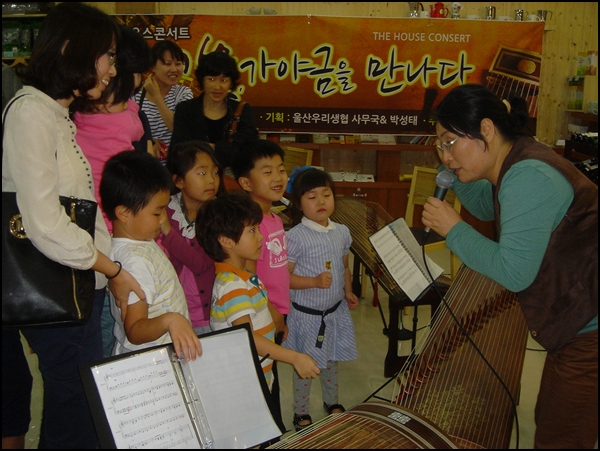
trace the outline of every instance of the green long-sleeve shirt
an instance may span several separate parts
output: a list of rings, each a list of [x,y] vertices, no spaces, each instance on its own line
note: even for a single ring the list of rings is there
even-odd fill
[[[446,239],[447,245],[466,265],[496,281],[508,289],[517,292],[527,288],[536,277],[546,250],[551,234],[562,219],[573,199],[574,193],[570,184],[558,171],[547,164],[537,160],[524,160],[511,167],[504,177],[499,195],[499,200],[501,207],[501,231],[498,243],[483,236],[466,223],[461,222],[451,229]],[[458,196],[465,208],[472,214],[482,220],[494,220],[494,209],[491,183],[485,180],[464,184],[456,179],[452,188]]]
[[[573,187],[556,169],[539,160],[524,160],[512,166],[505,174],[499,194],[501,231],[498,243],[482,235],[464,221],[460,222],[451,229],[446,238],[446,244],[467,266],[497,282],[511,291],[518,292],[528,287],[536,278],[548,245],[551,234],[563,218],[574,197]],[[485,221],[494,220],[494,205],[491,182],[484,180],[468,183],[462,183],[455,177],[455,181],[452,188],[465,208],[476,217]],[[597,315],[579,333],[596,330],[599,324]]]

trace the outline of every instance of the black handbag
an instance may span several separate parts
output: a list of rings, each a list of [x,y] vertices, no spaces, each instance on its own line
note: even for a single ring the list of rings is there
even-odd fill
[[[27,237],[22,225],[14,192],[2,192],[2,329],[18,329],[45,326],[57,326],[82,325],[91,317],[93,305],[95,286],[95,272],[91,270],[78,270],[61,264],[50,259],[40,252]],[[60,200],[71,220],[94,237],[97,206],[97,202],[70,197],[60,196]]]

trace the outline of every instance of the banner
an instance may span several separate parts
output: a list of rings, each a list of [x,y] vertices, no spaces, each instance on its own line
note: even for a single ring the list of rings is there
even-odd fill
[[[199,56],[217,49],[228,51],[237,60],[241,75],[240,84],[233,94],[254,107],[260,131],[329,133],[426,134],[432,131],[431,112],[449,90],[464,83],[481,83],[503,98],[516,94],[526,98],[533,118],[537,113],[544,23],[453,19],[372,18],[293,16],[140,15],[117,16],[119,21],[138,30],[152,44],[158,40],[171,39],[177,42],[186,55],[183,83],[193,88],[196,95],[200,94],[193,74]]]

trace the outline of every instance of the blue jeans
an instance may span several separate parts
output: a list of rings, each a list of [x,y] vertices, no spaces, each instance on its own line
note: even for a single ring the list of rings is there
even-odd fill
[[[73,327],[28,329],[22,331],[30,346],[38,356],[39,366],[43,381],[44,401],[39,448],[98,448],[98,441],[90,410],[79,373],[79,365],[102,358],[102,338],[100,321],[106,290],[95,290],[94,304],[92,316],[85,325]]]
[[[110,357],[115,342],[115,338],[113,332],[115,321],[111,313],[110,306],[110,296],[108,290],[106,290],[106,294],[103,302],[103,306],[101,318],[101,324],[103,347],[103,357]]]

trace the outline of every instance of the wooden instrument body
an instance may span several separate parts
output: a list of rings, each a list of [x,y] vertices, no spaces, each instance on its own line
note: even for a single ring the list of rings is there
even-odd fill
[[[510,292],[495,282],[463,265],[448,291],[431,324],[428,336],[419,343],[397,377],[398,389],[395,402],[426,417],[449,435],[477,447],[497,449],[509,447],[515,408],[518,402],[521,376],[525,354],[528,330],[515,293]],[[477,348],[471,344],[452,316],[458,320]],[[493,370],[486,364],[482,356],[489,362]]]
[[[400,449],[404,448],[421,449],[458,449],[449,437],[432,423],[420,415],[393,404],[380,401],[374,401],[359,404],[344,413],[331,415],[307,428],[288,437],[273,445],[268,449]]]
[[[389,377],[397,376],[397,390],[392,400],[407,411],[424,418],[451,437],[462,448],[509,448],[515,410],[519,396],[520,382],[525,354],[528,330],[515,293],[510,292],[495,282],[463,265],[449,287],[444,283],[435,282],[445,301],[436,310],[428,331],[409,356],[398,356],[397,334],[400,309],[413,304],[397,285],[372,248],[368,237],[393,219],[377,203],[338,198],[332,220],[348,225],[353,238],[352,249],[355,259],[355,279],[358,272],[356,262],[360,262],[388,293],[390,314],[388,354],[385,361],[384,376]],[[417,304],[432,304],[432,311],[440,300],[434,289],[429,289]],[[475,345],[467,339],[457,321]]]

